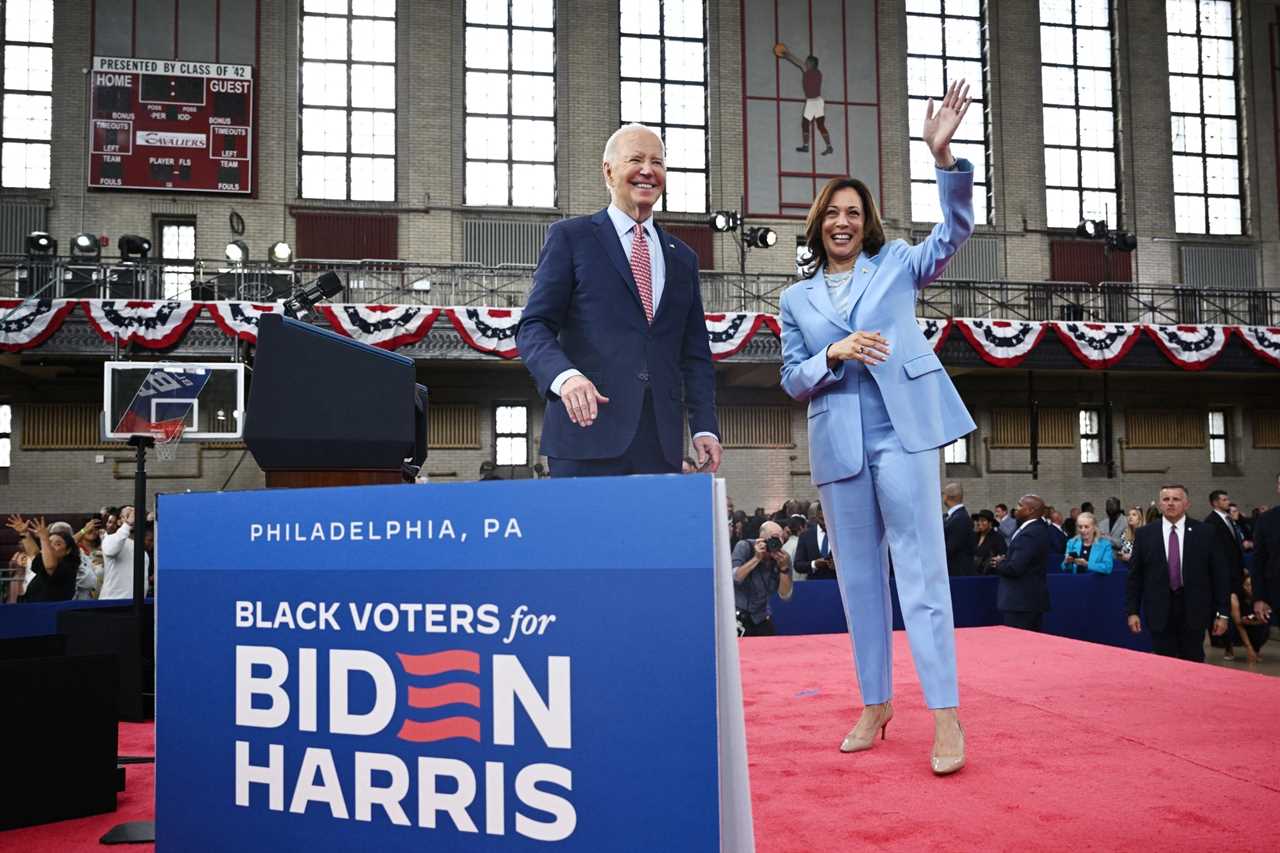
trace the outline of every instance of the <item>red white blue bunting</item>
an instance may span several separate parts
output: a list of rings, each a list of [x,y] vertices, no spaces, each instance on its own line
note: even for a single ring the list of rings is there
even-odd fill
[[[1222,353],[1233,327],[1216,325],[1147,325],[1146,331],[1168,358],[1180,367],[1189,370],[1200,370],[1209,366]]]
[[[518,355],[515,337],[521,314],[521,309],[500,309],[471,307],[448,308],[445,313],[460,336],[473,349],[507,359],[515,359]]]
[[[706,313],[705,318],[712,358],[718,360],[730,357],[743,349],[761,328],[772,319],[776,326],[777,320],[770,315],[755,313],[740,313],[730,314]]]
[[[1274,365],[1280,367],[1280,328],[1258,327],[1238,327],[1237,332],[1250,348],[1260,357],[1268,361]]]
[[[1047,329],[1047,324],[1039,322],[969,319],[956,318],[953,322],[983,359],[994,365],[1002,367],[1013,367],[1019,364],[1039,343]]]
[[[75,308],[77,300],[64,300],[34,299],[26,300],[6,299],[0,301],[0,351],[14,352],[37,347],[56,332],[65,318]]]
[[[164,349],[176,345],[203,307],[203,303],[163,301],[83,300],[82,304],[91,324],[101,337],[108,342],[117,341],[122,345],[134,343],[149,349]]]
[[[390,350],[420,341],[425,336],[441,313],[441,309],[415,305],[377,305],[331,304],[318,306],[318,310],[339,333],[373,346]]]
[[[1137,324],[1058,321],[1053,323],[1055,330],[1065,346],[1085,365],[1093,370],[1113,366],[1127,355],[1139,338],[1142,327]]]
[[[952,323],[951,319],[925,318],[916,317],[916,321],[927,342],[931,345],[935,353],[940,351],[952,328]]]
[[[260,304],[245,302],[221,301],[206,304],[216,325],[227,335],[252,343],[256,343],[260,319],[263,315],[281,313],[283,309],[281,304]]]

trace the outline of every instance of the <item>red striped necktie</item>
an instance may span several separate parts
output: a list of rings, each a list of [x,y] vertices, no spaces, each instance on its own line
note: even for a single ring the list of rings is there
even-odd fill
[[[653,302],[650,255],[642,224],[636,224],[630,262],[647,320],[651,325],[654,313]]]

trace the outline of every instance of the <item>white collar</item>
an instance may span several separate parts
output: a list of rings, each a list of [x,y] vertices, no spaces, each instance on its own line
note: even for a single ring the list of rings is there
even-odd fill
[[[1218,516],[1228,523],[1229,526],[1234,525],[1228,513],[1222,511],[1215,508],[1214,511]]]
[[[1163,529],[1166,533],[1171,527],[1180,529],[1185,526],[1186,520],[1185,514],[1176,522],[1170,522],[1167,518],[1162,515],[1161,518]]]
[[[956,511],[966,506],[962,502],[948,509],[948,518]]]
[[[627,233],[634,233],[635,225],[639,224],[643,225],[646,233],[656,240],[656,235],[652,214],[642,222],[638,223],[631,216],[620,209],[612,202],[607,209],[607,213],[617,233],[620,238]]]

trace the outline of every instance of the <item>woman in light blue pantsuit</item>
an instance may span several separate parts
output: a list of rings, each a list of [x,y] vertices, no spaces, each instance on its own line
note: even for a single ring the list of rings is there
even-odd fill
[[[785,291],[781,304],[784,390],[796,400],[807,401],[812,479],[819,488],[853,646],[864,711],[841,745],[845,753],[869,749],[892,717],[892,626],[886,546],[891,553],[906,630],[927,704],[936,717],[931,766],[941,776],[964,766],[964,743],[959,721],[953,621],[940,503],[938,448],[972,431],[975,425],[944,369],[915,322],[916,290],[933,281],[973,230],[972,164],[952,157],[949,142],[969,105],[964,81],[952,85],[936,111],[930,101],[922,137],[935,157],[943,219],[923,243],[912,246],[901,240],[886,243],[874,201],[864,183],[848,178],[829,181],[813,204],[806,225],[807,243],[815,258],[815,274]]]

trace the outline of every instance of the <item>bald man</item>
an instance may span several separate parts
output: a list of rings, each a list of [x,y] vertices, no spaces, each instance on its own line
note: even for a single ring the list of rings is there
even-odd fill
[[[733,578],[740,631],[743,636],[763,636],[774,635],[776,631],[771,619],[770,598],[776,592],[782,600],[788,600],[792,595],[793,583],[791,559],[782,548],[782,529],[776,522],[769,521],[761,524],[758,540],[745,539],[738,542],[732,553]]]
[[[1043,613],[1049,610],[1049,598],[1046,573],[1048,557],[1053,544],[1049,525],[1041,520],[1045,502],[1038,496],[1029,493],[1020,499],[1014,514],[1018,527],[1008,545],[1007,554],[992,559],[993,570],[999,577],[997,607],[1001,612],[1004,625],[1034,631],[1042,631]]]

